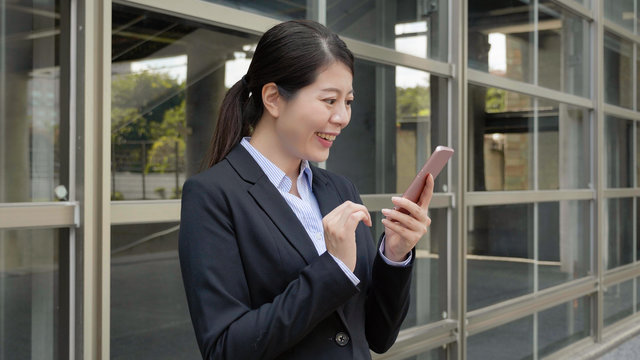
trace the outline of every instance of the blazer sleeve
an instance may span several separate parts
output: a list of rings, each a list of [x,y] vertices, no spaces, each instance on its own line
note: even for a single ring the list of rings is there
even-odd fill
[[[413,263],[415,259],[415,249],[412,249],[412,261],[406,266],[393,266],[386,263],[380,256],[379,245],[375,247],[375,253],[372,267],[371,284],[368,288],[365,306],[365,333],[370,349],[377,353],[384,353],[394,344],[399,332],[401,325],[405,318],[408,311],[410,299],[410,289]],[[360,205],[362,201],[354,184],[350,182],[352,188],[353,196]]]
[[[198,343],[204,359],[270,359],[276,357],[299,341],[316,325],[359,291],[344,274],[328,253],[323,254],[302,270],[297,278],[270,302],[255,308],[251,307],[250,294],[243,268],[252,265],[243,262],[234,229],[228,198],[221,189],[199,179],[191,178],[184,183],[183,190],[179,244],[179,258],[190,312]]]

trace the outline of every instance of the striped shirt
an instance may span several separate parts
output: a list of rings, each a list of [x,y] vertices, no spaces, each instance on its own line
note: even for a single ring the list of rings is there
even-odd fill
[[[275,186],[301,223],[312,241],[319,255],[323,254],[326,250],[322,220],[322,215],[316,198],[312,191],[312,183],[313,175],[308,160],[301,160],[300,172],[296,181],[297,189],[300,197],[289,193],[292,185],[292,181],[285,173],[250,144],[250,137],[246,137],[241,140],[241,144],[249,153],[267,176],[271,183]],[[343,271],[356,286],[360,281],[354,273],[338,258],[330,254]],[[380,248],[380,252],[384,261],[389,265],[400,266],[405,266],[411,261],[411,256],[403,262],[394,262],[386,258],[382,252],[384,248],[384,241],[382,241]]]

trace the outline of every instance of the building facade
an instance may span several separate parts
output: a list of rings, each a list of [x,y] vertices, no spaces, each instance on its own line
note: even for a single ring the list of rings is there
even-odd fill
[[[329,160],[317,165],[351,178],[376,222],[375,236],[382,232],[380,209],[391,205],[390,197],[403,191],[437,144],[452,146],[457,152],[437,181],[431,208],[432,227],[418,245],[409,312],[397,342],[386,355],[372,354],[375,359],[532,359],[594,356],[640,331],[640,0],[353,0],[182,0],[0,0],[0,359],[196,359],[200,357],[188,314],[177,255],[181,186],[188,177],[200,171],[225,91],[245,74],[260,35],[280,20],[313,18],[339,34],[356,56],[352,121],[333,146]]]

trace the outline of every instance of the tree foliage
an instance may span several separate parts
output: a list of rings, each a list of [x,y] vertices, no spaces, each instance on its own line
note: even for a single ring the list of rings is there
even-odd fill
[[[398,119],[405,117],[428,116],[430,113],[430,92],[428,87],[420,86],[408,88],[396,87],[396,115]]]

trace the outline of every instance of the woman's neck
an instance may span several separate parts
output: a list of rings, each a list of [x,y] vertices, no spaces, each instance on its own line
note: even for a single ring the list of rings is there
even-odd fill
[[[264,156],[272,162],[290,178],[293,183],[295,183],[300,170],[301,159],[292,156],[283,149],[275,134],[269,134],[268,130],[257,126],[250,140],[250,144],[260,152]]]

